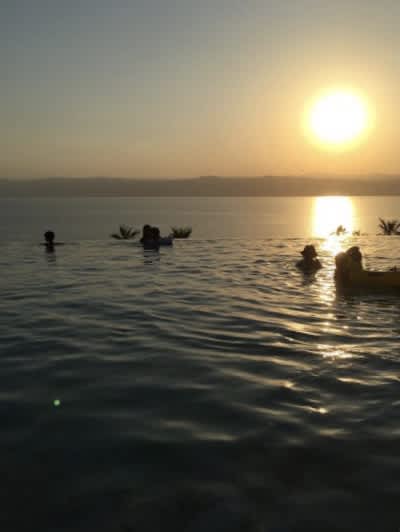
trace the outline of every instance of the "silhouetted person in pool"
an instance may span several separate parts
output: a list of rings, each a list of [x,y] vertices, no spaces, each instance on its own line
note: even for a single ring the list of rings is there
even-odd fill
[[[301,252],[304,258],[296,263],[296,267],[300,269],[305,273],[310,274],[315,272],[322,268],[320,261],[318,260],[316,251],[314,245],[306,245]]]
[[[353,246],[345,252],[338,253],[335,257],[335,265],[336,267],[334,275],[335,280],[341,283],[346,283],[350,281],[351,272],[359,272],[363,270],[362,259],[362,254],[357,246]]]
[[[357,246],[353,246],[346,251],[336,255],[335,260],[336,267],[335,274],[335,280],[338,288],[353,289],[353,288],[362,289],[377,289],[394,290],[398,291],[400,288],[400,273],[395,266],[387,271],[377,271],[364,269],[363,264],[363,258],[360,250]]]
[[[173,246],[173,236],[171,235],[163,238],[160,234],[160,228],[146,224],[142,230],[142,236],[140,242],[145,249],[157,249],[161,246]]]
[[[44,233],[44,235],[45,241],[43,245],[46,247],[46,251],[51,252],[53,252],[56,245],[63,245],[63,243],[54,241],[55,237],[55,233],[53,231],[49,230]]]
[[[143,226],[142,231],[142,236],[139,242],[143,244],[146,241],[152,239],[152,229],[150,225],[148,224],[147,224]]]
[[[143,226],[142,232],[142,236],[140,241],[145,249],[158,249],[159,245],[160,232],[157,227],[153,227],[147,224]]]

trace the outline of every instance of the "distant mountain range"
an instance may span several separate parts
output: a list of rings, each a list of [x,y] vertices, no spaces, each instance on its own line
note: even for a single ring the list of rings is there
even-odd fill
[[[83,178],[51,178],[31,180],[14,180],[0,179],[0,197],[8,197],[23,196],[27,197],[90,196],[202,196],[306,196],[329,195],[400,195],[400,177],[385,176],[375,177],[342,178],[338,177],[278,177],[274,176],[256,177],[222,177],[213,176],[185,179],[130,179],[101,177]]]

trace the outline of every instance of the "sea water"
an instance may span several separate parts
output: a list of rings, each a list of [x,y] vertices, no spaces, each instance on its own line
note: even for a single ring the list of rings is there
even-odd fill
[[[398,530],[400,523],[399,333],[400,300],[397,293],[368,293],[349,295],[338,294],[333,281],[334,253],[351,245],[359,245],[368,267],[383,270],[400,263],[400,237],[377,236],[377,217],[400,208],[400,199],[354,198],[353,227],[361,228],[361,235],[313,236],[313,199],[169,199],[165,207],[162,199],[90,199],[73,200],[1,200],[2,234],[0,246],[0,458],[1,530],[80,531],[275,531]],[[144,250],[135,242],[116,241],[108,237],[118,223],[158,223],[166,234],[170,225],[192,225],[193,236],[159,252]],[[315,243],[324,267],[316,276],[304,277],[294,266],[305,243]],[[50,254],[39,243],[44,229],[52,228],[65,243]]]

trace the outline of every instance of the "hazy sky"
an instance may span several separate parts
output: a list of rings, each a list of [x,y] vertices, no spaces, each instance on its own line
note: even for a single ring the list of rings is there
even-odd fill
[[[400,81],[400,4],[399,0],[93,0],[0,0],[0,55],[1,77],[0,108],[0,177],[76,176],[101,175],[136,177],[185,177],[201,175],[242,175],[343,173],[400,173],[399,142],[400,107],[398,101]],[[340,152],[321,149],[307,140],[302,125],[304,110],[323,89],[337,86],[354,88],[363,95],[374,115],[374,127],[366,140],[354,149]]]

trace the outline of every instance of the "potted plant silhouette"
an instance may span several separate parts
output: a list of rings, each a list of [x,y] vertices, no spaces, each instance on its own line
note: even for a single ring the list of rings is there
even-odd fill
[[[124,225],[120,225],[119,228],[119,233],[112,233],[111,236],[112,238],[120,240],[129,240],[135,238],[139,233],[139,231],[134,229],[131,227]]]
[[[190,227],[171,227],[173,238],[187,238],[191,235],[192,231],[192,228]]]
[[[399,221],[395,219],[391,220],[385,220],[381,218],[379,218],[380,223],[379,224],[379,228],[381,229],[381,233],[385,235],[393,235],[391,234],[399,235],[400,233],[400,223]]]
[[[330,234],[332,235],[341,236],[347,233],[347,232],[346,228],[342,225],[340,225],[336,228],[337,229]]]

